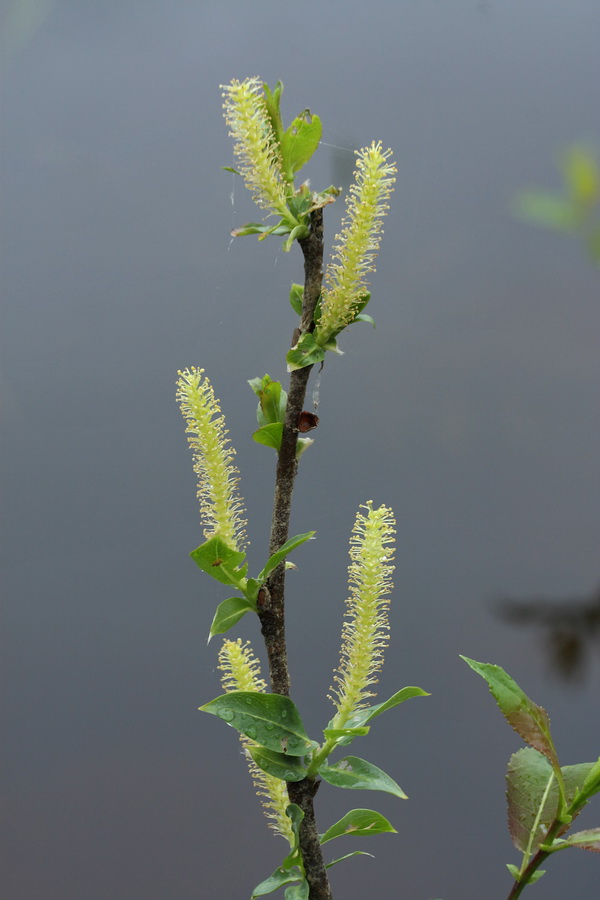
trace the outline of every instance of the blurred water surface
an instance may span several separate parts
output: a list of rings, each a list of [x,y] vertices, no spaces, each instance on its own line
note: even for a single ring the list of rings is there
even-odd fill
[[[57,0],[11,4],[3,89],[3,317],[0,389],[3,436],[3,641],[6,787],[3,892],[7,900],[181,900],[242,898],[279,863],[283,844],[268,836],[234,734],[195,709],[220,692],[215,647],[205,643],[215,604],[227,596],[198,572],[186,554],[201,541],[192,469],[174,396],[176,371],[190,364],[207,368],[228,420],[249,512],[252,566],[261,567],[267,542],[274,457],[250,440],[256,404],[245,380],[266,373],[284,379],[284,357],[294,324],[287,300],[290,282],[303,277],[300,253],[282,254],[279,240],[230,239],[231,228],[257,217],[240,181],[219,168],[233,162],[217,85],[249,75],[285,82],[284,117],[309,107],[324,120],[323,145],[307,169],[314,187],[349,183],[354,149],[377,139],[394,149],[399,172],[369,307],[378,329],[356,328],[342,339],[344,357],[328,359],[321,378],[317,443],[303,459],[292,528],[296,532],[317,528],[318,540],[298,551],[289,581],[289,634],[294,696],[315,736],[331,714],[326,695],[336,663],[346,587],[347,543],[357,506],[369,499],[394,506],[399,528],[390,650],[380,681],[381,700],[406,684],[419,684],[433,694],[385,716],[357,752],[393,774],[411,799],[320,789],[317,813],[324,829],[352,806],[376,807],[393,821],[400,834],[359,842],[377,857],[353,859],[331,872],[336,898],[505,899],[511,884],[504,863],[517,860],[505,830],[504,771],[509,755],[521,745],[458,653],[503,665],[550,714],[563,763],[591,760],[600,753],[598,647],[592,647],[584,679],[568,686],[551,674],[536,630],[519,629],[495,615],[497,597],[592,598],[599,581],[599,280],[577,243],[517,222],[508,208],[521,187],[559,185],[554,155],[576,138],[599,142],[598,109],[600,6],[593,0],[318,3]],[[551,860],[538,894],[548,900],[597,897],[598,858],[572,850]],[[256,623],[244,620],[237,632],[260,648]],[[325,211],[329,246],[343,209]]]

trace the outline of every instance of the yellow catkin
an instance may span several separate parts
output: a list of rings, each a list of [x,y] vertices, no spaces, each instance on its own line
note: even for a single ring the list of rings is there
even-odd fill
[[[357,304],[367,288],[367,274],[374,270],[374,261],[383,229],[381,220],[388,208],[387,201],[392,191],[395,180],[396,167],[390,160],[391,150],[382,151],[380,143],[373,142],[370,147],[357,151],[357,164],[354,182],[348,194],[346,212],[341,233],[336,236],[332,259],[325,274],[321,317],[314,334],[316,342],[323,345],[354,318]]]
[[[358,512],[351,538],[349,576],[350,595],[347,601],[347,611],[342,630],[342,646],[340,663],[334,679],[336,683],[334,703],[337,709],[334,727],[342,727],[354,712],[365,706],[368,699],[375,695],[371,688],[377,681],[376,676],[383,663],[383,653],[388,641],[388,611],[393,565],[395,523],[392,510],[384,505],[374,510],[370,501],[363,508],[366,514]]]
[[[219,654],[219,668],[222,672],[221,679],[225,691],[251,691],[266,692],[266,685],[261,676],[259,663],[254,655],[249,642],[243,644],[241,640],[233,641],[225,639]],[[289,799],[286,782],[266,773],[258,767],[247,751],[246,756],[250,773],[258,795],[262,798],[262,805],[269,823],[269,827],[288,841],[291,848],[294,844],[294,836],[290,818],[286,815],[285,811],[289,804]],[[239,738],[246,749],[256,743],[242,734]]]
[[[239,473],[233,462],[235,452],[230,443],[222,414],[211,383],[204,375],[204,370],[192,367],[178,373],[177,390],[177,399],[186,423],[186,432],[189,444],[193,452],[194,470],[198,477],[198,497],[205,538],[217,535],[234,550],[243,550],[245,546],[244,517],[243,503],[238,494]]]
[[[286,192],[279,146],[275,137],[265,102],[262,84],[257,76],[240,81],[234,79],[231,83],[221,86],[225,119],[234,140],[234,152],[239,170],[257,205],[274,213],[286,216],[289,212],[286,205]]]

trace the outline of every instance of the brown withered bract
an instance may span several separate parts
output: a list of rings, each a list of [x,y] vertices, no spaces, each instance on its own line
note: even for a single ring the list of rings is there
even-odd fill
[[[316,414],[306,411],[300,413],[298,421],[298,429],[300,433],[305,433],[317,427],[319,423],[319,418]]]

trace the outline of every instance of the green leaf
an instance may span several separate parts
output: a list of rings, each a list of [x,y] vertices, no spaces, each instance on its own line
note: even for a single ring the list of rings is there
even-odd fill
[[[588,149],[582,146],[574,145],[567,150],[562,165],[565,180],[571,196],[576,202],[584,206],[590,206],[597,202],[600,196],[600,173],[593,155]]]
[[[308,900],[310,888],[307,880],[303,879],[299,884],[288,887],[284,892],[285,900]]]
[[[461,655],[463,660],[488,683],[489,688],[501,711],[509,723],[525,741],[548,758],[554,768],[558,768],[558,760],[550,732],[550,722],[547,712],[528,698],[515,681],[499,666],[477,662]]]
[[[290,372],[321,362],[325,357],[325,349],[317,344],[311,332],[306,332],[300,338],[296,346],[288,351],[287,358],[287,367]]]
[[[248,749],[254,761],[260,769],[273,776],[281,780],[293,782],[300,781],[306,777],[307,772],[306,768],[299,763],[292,757],[284,753],[271,750],[261,746],[250,745]]]
[[[283,430],[283,423],[279,422],[263,426],[252,434],[253,440],[260,444],[273,448],[278,452],[281,445]]]
[[[551,193],[539,190],[522,191],[516,198],[513,205],[513,209],[516,215],[542,226],[556,229],[561,231],[570,232],[578,226],[580,217],[579,211],[572,201],[564,199]]]
[[[302,285],[293,283],[290,291],[289,300],[291,306],[295,313],[300,316],[302,315],[303,297],[304,289]]]
[[[430,694],[419,687],[411,686],[407,686],[396,693],[386,701],[376,705],[362,709],[353,714],[347,723],[347,728],[352,729],[366,724],[375,718],[388,710],[397,706],[409,699],[421,696],[430,696]]]
[[[538,869],[529,877],[528,883],[532,885],[538,881],[546,874],[546,870],[542,870]]]
[[[216,534],[189,554],[200,569],[221,583],[232,586],[237,586],[240,579],[243,575],[239,568],[245,558],[245,553],[233,549]]]
[[[354,809],[349,812],[320,836],[320,843],[323,844],[334,838],[347,835],[354,836],[363,836],[381,833],[396,833],[396,830],[386,818],[377,812],[369,809]]]
[[[245,594],[246,597],[251,603],[254,609],[255,608],[259,589],[261,585],[257,580],[252,578],[247,579]]]
[[[284,132],[280,109],[280,105],[281,95],[283,91],[283,83],[278,80],[272,92],[268,85],[263,82],[263,89],[266,108],[276,140],[280,144]]]
[[[233,167],[229,166],[221,166],[222,170],[227,171],[236,175],[241,175],[241,174],[238,170]]]
[[[352,756],[348,756],[331,766],[323,765],[318,770],[320,776],[327,782],[340,788],[357,789],[365,789],[385,791],[405,800],[407,796],[396,782],[382,770],[376,766],[362,759]]]
[[[509,831],[514,845],[519,851],[535,853],[546,836],[547,829],[555,822],[559,801],[559,793],[556,778],[552,768],[544,754],[530,747],[522,748],[510,757],[507,770],[507,794]],[[567,803],[570,805],[580,790],[593,766],[592,762],[561,767]],[[559,833],[564,833],[565,828]]]
[[[350,858],[357,855],[365,855],[374,858],[373,854],[368,853],[364,851],[353,851],[353,852],[346,854],[343,856],[335,859],[326,864],[326,868],[330,868],[340,862]]]
[[[270,557],[265,566],[258,575],[257,581],[264,582],[269,575],[285,558],[290,552],[307,541],[313,538],[316,532],[312,531],[292,537],[286,541],[279,550]]]
[[[314,443],[313,439],[306,437],[298,438],[296,446],[296,459],[299,459],[302,454]]]
[[[267,373],[263,378],[255,378],[248,381],[250,386],[259,399],[259,404],[257,408],[257,421],[260,426],[284,421],[287,399],[287,394],[282,388],[280,382],[272,381]]]
[[[577,805],[585,803],[590,798],[600,791],[600,756],[597,762],[589,764],[591,767],[578,793],[575,798]]]
[[[519,881],[520,873],[520,868],[514,864],[508,863],[506,865],[510,873],[517,882]]]
[[[363,322],[372,325],[373,328],[375,328],[375,321],[369,314],[360,313],[353,319],[353,323],[358,322]]]
[[[257,234],[261,235],[263,239],[271,234],[276,235],[288,235],[291,229],[291,225],[282,220],[274,226],[269,226],[262,223],[248,223],[231,231],[232,237],[249,236],[247,235]]]
[[[564,840],[555,845],[547,848],[550,852],[554,852],[571,847],[575,847],[593,852],[600,852],[600,828],[590,828],[574,833]]]
[[[232,627],[249,611],[255,609],[250,601],[245,598],[237,597],[233,597],[221,602],[217,608],[211,626],[209,636],[209,642],[216,634],[224,634]]]
[[[302,875],[299,869],[293,870],[288,870],[278,867],[272,875],[255,887],[250,900],[272,893],[281,887],[302,879]]]
[[[306,219],[310,211],[311,207],[312,196],[307,185],[302,185],[298,191],[287,199],[287,205],[290,212],[293,217],[297,222],[301,222]]]
[[[288,870],[294,868],[299,860],[301,860],[301,854],[299,849],[300,837],[300,827],[304,817],[304,812],[297,804],[291,803],[285,808],[285,814],[291,821],[291,825],[294,838],[294,842],[288,855],[283,862],[281,868]]]
[[[301,823],[304,818],[304,813],[300,807],[296,804],[290,802],[285,811],[286,816],[291,819],[292,829],[296,839],[296,846],[299,846],[299,831]]]
[[[367,735],[370,730],[370,726],[360,726],[362,727],[344,728],[339,729],[331,728],[325,728],[323,732],[326,740],[335,740],[336,745],[345,746],[351,743],[355,737]]]
[[[284,252],[289,252],[295,239],[300,241],[308,237],[309,233],[309,228],[303,224],[298,224],[292,228],[287,239],[282,246]]]
[[[521,872],[520,868],[515,865],[506,863],[506,865],[509,871],[514,878],[517,883],[519,883],[521,879]],[[529,877],[528,882],[529,884],[533,884],[541,878],[545,873],[546,875],[546,870],[538,870]]]
[[[291,124],[284,133],[281,140],[281,147],[283,166],[285,171],[293,175],[301,169],[312,156],[317,148],[321,137],[322,129],[320,118],[316,115],[312,115],[308,109],[302,112]]]
[[[237,730],[252,740],[269,749],[295,756],[303,756],[317,745],[308,738],[296,706],[287,696],[257,692],[233,691],[218,697],[198,709],[202,711],[218,716]]]

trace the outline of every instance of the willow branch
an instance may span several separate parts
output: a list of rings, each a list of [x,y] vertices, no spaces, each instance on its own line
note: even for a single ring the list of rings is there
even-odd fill
[[[278,456],[269,550],[271,556],[288,540],[293,489],[298,467],[296,454],[299,417],[303,409],[311,366],[294,371],[291,375],[281,445]],[[281,563],[272,573],[260,595],[258,611],[268,656],[272,691],[289,696],[290,681],[285,634],[285,564]],[[309,900],[333,900],[316,825],[313,800],[319,785],[318,781],[312,778],[288,784],[289,799],[303,810],[304,816],[300,826],[299,839],[305,873],[309,886]],[[305,278],[301,322],[294,334],[292,344],[296,343],[301,334],[314,329],[314,312],[321,291],[323,258],[323,223],[322,210],[317,210],[311,214],[311,229],[308,237],[299,242],[303,251]]]
[[[293,489],[298,467],[296,455],[299,416],[303,409],[311,366],[291,372],[281,446],[278,456],[269,549],[270,556],[288,540]],[[269,578],[259,603],[259,618],[268,656],[272,692],[290,696],[290,678],[287,660],[284,605],[285,583],[285,566],[283,562],[274,571]],[[323,256],[323,229],[322,210],[316,210],[311,216],[311,231],[307,238],[299,242],[304,255],[305,278],[302,315],[299,329],[294,334],[294,344],[301,333],[314,330],[313,314],[321,291]]]

